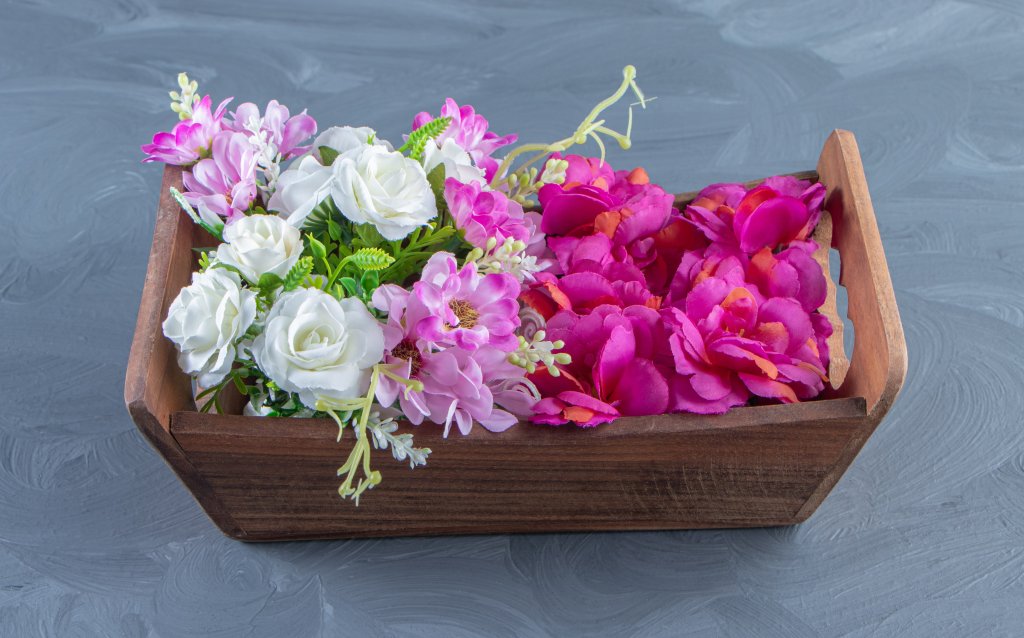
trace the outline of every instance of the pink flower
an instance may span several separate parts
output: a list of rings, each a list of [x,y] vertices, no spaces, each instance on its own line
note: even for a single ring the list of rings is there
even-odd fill
[[[487,119],[476,113],[472,106],[466,105],[460,107],[452,98],[447,98],[441,109],[440,117],[452,117],[451,122],[445,131],[434,140],[440,146],[446,139],[452,139],[470,155],[477,167],[483,169],[488,180],[492,179],[500,164],[491,155],[499,148],[514,142],[518,139],[517,135],[500,136],[490,131]],[[429,112],[421,112],[414,117],[412,131],[435,119]]]
[[[565,183],[544,185],[538,194],[542,209],[542,229],[548,236],[548,244],[555,254],[563,272],[569,273],[581,266],[592,270],[593,255],[599,255],[601,264],[613,261],[634,265],[650,276],[654,289],[659,291],[665,286],[683,251],[696,238],[702,247],[707,242],[694,231],[691,224],[679,218],[673,206],[673,197],[656,185],[651,184],[644,169],[613,172],[608,164],[576,156],[568,156],[569,167]],[[605,235],[609,241],[603,243],[596,235]]]
[[[194,205],[231,221],[245,214],[258,193],[255,177],[256,161],[254,148],[249,142],[246,134],[223,130],[213,138],[211,158],[201,160],[189,171],[183,172],[183,184],[186,190],[185,197]]]
[[[317,125],[314,119],[304,111],[291,117],[289,109],[275,100],[271,100],[266,107],[265,114],[261,117],[258,107],[252,103],[242,103],[232,114],[233,120],[225,125],[232,130],[252,134],[251,128],[255,123],[261,133],[266,133],[268,141],[273,143],[283,159],[288,159],[302,154],[309,150],[309,146],[299,146],[317,133]]]
[[[554,425],[571,421],[587,427],[611,421],[618,416],[659,414],[667,411],[670,396],[668,381],[656,361],[667,358],[667,337],[657,311],[647,307],[602,305],[585,315],[563,310],[548,321],[546,329],[550,338],[566,341],[564,351],[572,355],[572,362],[566,366],[559,377],[553,377],[544,371],[531,377],[543,397],[535,407],[534,422]],[[670,359],[661,364],[671,364]]]
[[[215,112],[211,112],[211,98],[207,95],[194,106],[192,118],[178,122],[170,132],[161,132],[154,135],[152,143],[143,145],[140,149],[148,155],[142,162],[162,161],[172,165],[189,166],[208,153],[214,136],[224,129],[223,120],[225,108],[232,98],[227,99],[220,103]]]
[[[740,184],[715,184],[704,189],[686,209],[685,215],[713,241],[738,245],[745,253],[752,254],[766,247],[773,249],[792,243],[806,240],[814,230],[820,216],[825,190],[823,185],[784,176],[767,178],[760,186],[745,192]]]
[[[530,415],[536,399],[524,379],[524,370],[509,363],[506,352],[486,344],[471,351],[453,346],[439,351],[433,350],[430,339],[418,336],[419,321],[410,320],[410,310],[418,303],[415,295],[399,286],[388,284],[377,289],[372,300],[377,308],[388,312],[388,324],[384,327],[385,343],[385,363],[391,364],[394,372],[403,378],[421,381],[423,390],[407,391],[405,385],[387,376],[381,377],[376,396],[382,405],[389,406],[397,401],[404,415],[416,426],[426,419],[445,426],[446,437],[454,421],[462,434],[468,434],[475,421],[491,431],[500,432],[515,424],[519,418]]]
[[[813,319],[795,300],[784,298],[765,298],[749,286],[737,285],[719,277],[711,277],[696,285],[686,298],[684,308],[675,307],[663,309],[662,317],[672,333],[669,339],[677,376],[671,380],[672,394],[671,409],[702,413],[721,413],[731,407],[745,403],[750,395],[787,402],[812,398],[823,390],[826,373],[819,346],[829,325]]]
[[[821,266],[813,257],[813,252],[817,247],[816,242],[810,241],[790,244],[790,247],[776,253],[766,246],[750,257],[746,278],[757,286],[768,297],[786,297],[795,299],[805,311],[810,313],[819,309],[825,301],[827,293],[827,283]]]
[[[560,185],[565,189],[572,188],[579,185],[593,186],[601,190],[608,191],[615,179],[615,174],[610,164],[598,158],[589,158],[578,155],[571,155],[565,156],[557,152],[550,155],[549,159],[563,160],[567,162],[564,182]]]
[[[451,253],[439,252],[432,256],[424,267],[419,281],[414,284],[405,317],[407,324],[413,326],[416,334],[430,343],[442,346],[456,346],[470,351],[487,344],[505,352],[517,349],[518,341],[514,333],[519,324],[518,318],[520,285],[512,275],[505,273],[479,274],[473,262],[458,269],[456,258]]]
[[[474,246],[484,249],[489,239],[494,238],[500,246],[509,237],[526,243],[531,240],[533,223],[526,218],[522,206],[516,202],[508,199],[501,191],[484,190],[478,182],[463,183],[453,178],[448,178],[445,182],[444,197],[457,228],[464,231],[466,240]]]

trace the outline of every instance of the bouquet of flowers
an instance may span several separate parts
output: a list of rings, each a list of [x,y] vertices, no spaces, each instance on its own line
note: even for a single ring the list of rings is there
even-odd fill
[[[821,211],[825,187],[790,177],[774,177],[749,190],[738,184],[712,184],[684,207],[639,169],[616,171],[604,160],[605,139],[629,149],[633,107],[647,105],[629,66],[617,90],[595,106],[569,137],[552,143],[515,145],[517,135],[496,135],[475,108],[448,99],[436,115],[420,112],[397,148],[368,127],[336,126],[319,132],[314,118],[272,101],[262,110],[248,102],[228,111],[229,98],[216,107],[184,73],[171,97],[180,122],[142,147],[147,159],[182,166],[183,192],[171,191],[183,210],[211,236],[211,248],[201,251],[192,281],[171,304],[162,330],[178,349],[180,367],[195,378],[201,410],[220,409],[224,393],[237,391],[246,398],[245,415],[332,418],[340,441],[346,429],[354,430],[355,444],[339,472],[339,495],[356,500],[382,479],[370,466],[371,448],[384,449],[413,468],[425,464],[432,450],[415,447],[411,433],[398,433],[398,420],[432,424],[467,435],[476,424],[497,434],[523,421],[592,427],[626,416],[676,412],[717,413],[755,401],[795,402],[818,396],[827,380],[829,321],[820,311],[827,285],[811,237]],[[635,95],[624,134],[609,127],[602,114],[628,93]],[[567,154],[568,148],[594,141],[599,157]]]

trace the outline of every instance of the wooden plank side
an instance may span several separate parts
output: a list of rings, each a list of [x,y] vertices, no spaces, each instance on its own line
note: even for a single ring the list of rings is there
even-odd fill
[[[442,439],[439,428],[405,426],[421,445],[437,450],[427,467],[410,471],[381,452],[374,452],[374,464],[386,477],[357,507],[338,498],[335,471],[347,455],[353,440],[335,443],[337,428],[330,420],[251,419],[246,417],[182,412],[172,416],[172,431],[182,448],[244,532],[243,540],[264,540],[467,533],[498,533],[632,529],[669,529],[789,524],[830,468],[865,415],[864,401],[852,398],[784,406],[741,408],[719,417],[680,415],[621,419],[613,426],[591,430],[523,425],[497,436],[478,428],[468,436]]]

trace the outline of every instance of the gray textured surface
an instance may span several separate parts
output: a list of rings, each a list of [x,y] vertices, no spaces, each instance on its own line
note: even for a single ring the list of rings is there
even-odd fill
[[[677,635],[1019,635],[1024,629],[1024,367],[1024,43],[1022,5],[1012,0],[965,2],[794,1],[673,4],[517,2],[487,8],[466,2],[310,3],[167,3],[38,0],[0,3],[0,377],[5,397],[0,424],[0,636],[108,636]],[[615,82],[624,63],[636,64],[644,90],[660,98],[636,122],[636,149],[618,164],[641,164],[672,190],[811,167],[828,130],[841,126],[858,134],[909,342],[910,370],[903,397],[813,519],[797,528],[720,532],[552,535],[244,545],[223,538],[134,428],[121,402],[123,375],[146,263],[160,178],[160,168],[139,165],[138,145],[171,122],[164,93],[178,70],[187,69],[214,95],[307,108],[322,123],[368,123],[396,139],[417,110],[436,107],[447,94],[476,105],[500,132],[519,130],[526,140],[559,137]]]

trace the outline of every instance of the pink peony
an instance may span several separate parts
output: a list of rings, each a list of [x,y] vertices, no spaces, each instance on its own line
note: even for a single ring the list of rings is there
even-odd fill
[[[252,123],[259,123],[259,132],[267,134],[267,140],[273,143],[284,160],[295,157],[308,151],[309,147],[300,145],[316,134],[317,125],[314,119],[304,111],[291,117],[289,109],[275,100],[271,100],[266,107],[265,114],[261,117],[258,106],[252,103],[242,103],[232,114],[233,120],[226,123],[227,127],[237,132],[251,133],[249,128]]]
[[[667,337],[657,311],[644,306],[626,306],[600,305],[584,316],[564,309],[548,321],[546,328],[549,338],[566,341],[564,351],[572,355],[572,362],[566,366],[559,377],[554,377],[543,371],[531,377],[544,398],[537,403],[533,420],[538,423],[557,424],[573,421],[582,426],[591,426],[611,421],[618,416],[659,414],[668,410],[670,394],[668,381],[656,361],[667,356]]]
[[[662,317],[672,333],[669,339],[677,376],[671,379],[672,392],[671,409],[702,413],[721,413],[731,407],[745,403],[750,395],[790,402],[813,398],[823,389],[827,371],[818,345],[831,326],[814,319],[795,300],[786,298],[765,298],[750,285],[737,285],[719,277],[710,277],[699,284],[687,295],[683,309],[677,306],[662,310]]]
[[[446,139],[453,139],[455,143],[469,154],[478,168],[484,170],[487,181],[492,179],[500,164],[491,155],[499,148],[513,143],[518,139],[517,135],[500,136],[490,131],[487,119],[476,113],[472,106],[466,105],[460,107],[452,98],[447,98],[441,109],[440,117],[452,117],[451,122],[445,131],[434,140],[440,146]],[[436,118],[428,112],[421,112],[414,117],[412,129],[415,130]]]
[[[589,158],[578,155],[571,155],[565,156],[557,152],[550,155],[549,159],[563,160],[567,162],[564,181],[561,185],[565,190],[580,185],[593,186],[601,190],[608,191],[615,179],[615,174],[610,164],[598,158]]]
[[[817,224],[825,194],[825,186],[785,176],[767,178],[760,186],[745,192],[740,184],[718,184],[706,187],[686,209],[685,215],[713,241],[738,245],[745,253],[752,254],[766,247],[772,248],[807,240]]]
[[[192,118],[178,122],[170,132],[161,132],[154,135],[152,143],[141,146],[141,150],[148,155],[142,162],[162,161],[172,165],[188,166],[196,162],[201,158],[208,155],[214,136],[225,128],[223,120],[225,108],[232,98],[227,99],[220,103],[215,112],[211,112],[211,98],[207,95],[194,106]]]
[[[475,246],[485,250],[488,240],[494,238],[499,246],[509,237],[526,243],[530,241],[533,233],[533,222],[526,218],[521,204],[508,199],[501,191],[484,190],[478,182],[463,183],[453,178],[445,180],[444,197],[457,228],[464,232],[466,241]]]
[[[246,134],[223,130],[213,138],[211,158],[201,160],[189,171],[183,172],[183,184],[186,190],[185,196],[191,204],[231,221],[245,214],[257,195],[257,187],[255,178],[256,162],[255,151]]]

